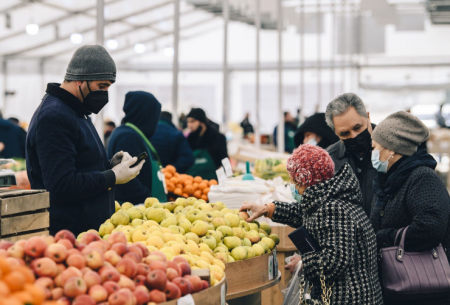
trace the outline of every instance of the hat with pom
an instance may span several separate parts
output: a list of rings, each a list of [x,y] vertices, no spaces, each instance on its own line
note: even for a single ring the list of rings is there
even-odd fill
[[[305,145],[301,145],[292,153],[287,162],[287,170],[291,178],[296,184],[309,187],[324,181],[330,179],[334,176],[334,163],[329,154],[323,149],[317,146],[306,144]]]

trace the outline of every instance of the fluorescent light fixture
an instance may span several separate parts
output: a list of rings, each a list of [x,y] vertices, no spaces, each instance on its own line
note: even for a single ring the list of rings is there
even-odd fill
[[[173,47],[167,47],[165,48],[164,48],[163,52],[164,56],[168,57],[172,57],[174,55],[174,51]]]
[[[79,33],[72,33],[70,37],[70,41],[74,44],[81,44],[83,41],[83,35]]]
[[[145,52],[146,50],[146,48],[144,44],[138,43],[139,44],[135,44],[134,49],[136,53],[141,54]]]
[[[108,49],[115,50],[118,48],[118,41],[115,39],[111,39],[107,40],[106,44]]]
[[[33,36],[38,34],[39,32],[39,25],[35,24],[28,24],[26,27],[26,31],[28,35]]]

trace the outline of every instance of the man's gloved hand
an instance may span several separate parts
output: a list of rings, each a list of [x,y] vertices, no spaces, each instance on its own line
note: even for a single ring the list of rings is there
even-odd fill
[[[124,184],[134,179],[139,174],[142,167],[145,162],[145,160],[140,162],[136,167],[132,168],[130,168],[136,161],[137,163],[137,159],[138,158],[134,157],[130,159],[125,161],[115,166],[112,170],[114,172],[116,179],[116,184]]]
[[[122,162],[126,161],[132,158],[127,152],[119,151],[121,152],[116,153],[110,161],[111,168],[113,168]]]

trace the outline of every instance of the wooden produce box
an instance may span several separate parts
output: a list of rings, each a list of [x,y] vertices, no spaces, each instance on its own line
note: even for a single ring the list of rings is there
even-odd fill
[[[205,290],[199,292],[191,295],[193,300],[194,300],[195,304],[208,305],[216,305],[225,304],[226,288],[226,277],[224,277],[217,285]],[[174,300],[162,303],[159,304],[163,305],[175,305],[179,304],[180,299]],[[181,303],[184,304],[192,304],[190,303]]]
[[[0,239],[12,241],[29,238],[33,236],[45,235],[48,234],[49,222],[49,214],[48,209],[50,205],[49,200],[49,193],[42,190],[0,190]]]

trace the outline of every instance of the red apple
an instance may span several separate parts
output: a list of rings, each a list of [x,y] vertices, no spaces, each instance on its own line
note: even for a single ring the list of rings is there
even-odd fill
[[[111,246],[115,244],[122,244],[127,245],[127,239],[124,233],[122,232],[113,232],[109,237],[107,241]]]
[[[177,285],[173,283],[169,282],[167,282],[165,290],[165,292],[167,300],[175,300],[181,297],[181,291]]]
[[[167,270],[166,274],[169,281],[171,281],[176,278],[180,276],[180,275],[175,269],[171,268],[167,268]]]
[[[96,270],[103,266],[104,262],[104,256],[102,252],[100,250],[96,249],[90,249],[84,256],[86,260],[86,263],[88,267],[94,270]],[[94,233],[91,234],[95,235]]]
[[[150,270],[160,270],[166,273],[167,269],[167,267],[166,262],[156,261],[149,263]]]
[[[65,269],[66,271],[66,266],[63,264],[57,264],[57,275],[61,274]]]
[[[209,284],[206,280],[202,280],[202,287],[203,285],[202,290],[208,289],[209,288]]]
[[[122,258],[125,258],[133,260],[136,264],[141,262],[142,260],[142,258],[137,254],[133,252],[128,252],[130,253],[126,253]],[[140,249],[135,247],[136,250],[137,248],[140,252]]]
[[[105,269],[100,272],[100,275],[103,283],[110,281],[117,282],[120,280],[120,274],[115,268],[111,267],[112,268]]]
[[[160,257],[162,261],[167,261],[166,255],[163,252],[159,251],[154,251],[149,254],[151,255],[156,255]]]
[[[159,261],[164,262],[167,260],[163,260],[159,255],[150,254],[149,256],[145,257],[143,261],[147,264],[149,265],[150,264],[155,261]]]
[[[174,284],[177,285],[181,292],[182,296],[184,296],[191,293],[192,291],[190,282],[186,279],[179,277],[172,280],[173,285]]]
[[[129,277],[122,275],[121,274],[118,284],[123,288],[127,288],[134,292],[135,289],[135,285],[134,281],[129,278]]]
[[[64,286],[64,295],[70,298],[74,298],[79,295],[85,294],[87,291],[87,286],[83,279],[80,277],[70,277],[66,282]]]
[[[68,251],[72,249],[73,249],[73,243],[67,239],[61,239],[57,241],[57,244],[61,244],[65,246]]]
[[[137,263],[131,259],[127,258],[123,258],[117,263],[116,268],[120,273],[130,278],[134,278],[136,276],[137,272]]]
[[[76,254],[80,254],[81,256],[81,253],[78,249],[74,248],[70,249],[68,249],[68,257],[71,255]]]
[[[182,276],[186,275],[190,275],[191,273],[191,268],[189,264],[187,263],[181,263],[177,265],[180,267]]]
[[[66,283],[69,278],[74,277],[78,277],[82,278],[82,272],[78,269],[74,267],[69,267],[61,273],[61,286],[65,286]]]
[[[25,254],[24,248],[21,246],[17,244],[15,244],[7,249],[7,251],[10,257],[23,259]]]
[[[194,275],[188,278],[188,279],[191,283],[193,287],[193,293],[201,291],[203,286],[201,278],[198,276]]]
[[[100,236],[95,233],[91,232],[87,232],[81,237],[80,242],[81,243],[87,245],[88,245],[93,242],[101,240]]]
[[[76,241],[75,246],[80,252],[84,250],[84,247],[85,249],[87,245],[79,243],[80,242]]]
[[[145,285],[146,281],[146,276],[142,275],[137,275],[134,279],[135,285],[138,286]]]
[[[127,244],[120,243],[116,243],[111,246],[111,250],[115,251],[118,255],[122,256],[127,253],[129,252],[129,250]]]
[[[137,273],[138,275],[142,275],[146,276],[151,270],[149,266],[147,264],[143,263],[138,263],[137,266]]]
[[[134,296],[135,296],[137,301],[136,305],[147,305],[148,302],[149,304],[150,298],[149,293],[142,290],[135,290],[134,292]]]
[[[55,288],[55,284],[53,280],[54,279],[52,279],[48,277],[40,277],[35,281],[34,285],[51,290]]]
[[[179,275],[177,276],[182,276],[181,268],[178,265],[178,264],[173,261],[168,261],[167,264],[167,268],[171,268],[175,270]]]
[[[53,278],[57,275],[58,269],[56,263],[51,259],[47,257],[42,258],[36,259],[36,262],[32,265],[34,266],[33,270],[37,276],[42,277],[49,277]]]
[[[120,261],[121,257],[113,250],[109,250],[104,253],[105,261],[109,262],[111,265],[116,266],[119,261]]]
[[[34,258],[42,257],[44,254],[47,247],[47,243],[45,241],[42,237],[41,237],[36,236],[32,237],[26,242],[24,250],[27,255]]]
[[[2,249],[0,249],[0,257],[5,258],[7,258],[9,255],[7,251],[8,250]]]
[[[62,297],[63,297],[63,288],[59,287],[52,289],[51,292],[51,297],[53,300],[57,300]]]
[[[57,263],[60,263],[66,260],[67,256],[68,256],[67,249],[64,245],[56,243],[48,245],[44,255]]]
[[[25,261],[24,260],[19,258],[8,257],[5,259],[10,268],[13,269],[16,267],[23,266],[25,265]]]
[[[47,244],[47,245],[54,244],[56,242],[54,237],[50,235],[42,235],[42,237]]]
[[[98,240],[100,241],[95,241],[89,244],[88,247],[89,248],[97,248],[101,250],[104,253],[110,249],[110,245],[108,244],[105,245],[102,241],[103,240]]]
[[[136,304],[134,295],[131,292],[131,296],[128,292],[121,289],[122,290],[117,291],[110,295],[108,299],[108,303],[111,305],[132,305]]]
[[[90,271],[94,271],[88,267],[85,267],[80,270],[82,272],[83,278],[85,274]]]
[[[130,252],[137,254],[139,258],[139,262],[141,261],[144,255],[143,256],[143,252],[140,247],[135,244],[134,244],[130,246],[129,247]]]
[[[103,283],[103,287],[107,290],[108,295],[110,295],[115,292],[119,290],[121,288],[119,284],[116,282],[111,281],[107,281]]]
[[[67,258],[66,263],[69,267],[72,266],[78,269],[83,269],[85,266],[86,268],[86,260],[84,256],[80,254],[72,254]]]
[[[165,302],[167,301],[166,294],[160,290],[154,289],[155,290],[151,290],[149,296],[151,301],[156,303],[160,303]]]
[[[146,284],[148,289],[150,290],[157,289],[161,291],[164,291],[166,285],[167,279],[166,273],[160,270],[153,270],[147,275]]]
[[[172,261],[178,264],[183,263],[189,264],[188,263],[188,262],[184,257],[180,256],[175,256]]]
[[[89,288],[96,285],[100,285],[102,282],[102,280],[100,276],[97,272],[93,271],[87,271],[83,276],[83,278],[88,288]]]
[[[94,299],[96,303],[102,302],[107,300],[108,296],[108,293],[106,289],[101,285],[95,285],[89,288],[89,295]]]
[[[0,249],[8,250],[10,247],[14,245],[14,243],[9,241],[2,240],[1,242],[0,240]]]
[[[82,295],[78,295],[74,300],[72,304],[73,305],[95,305],[98,303],[89,295],[84,294]]]
[[[18,245],[22,247],[23,248],[24,248],[27,240],[26,239],[22,239],[20,240],[15,242],[15,245]]]
[[[54,278],[54,282],[57,287],[63,287],[62,280],[61,281],[62,277],[60,273],[60,275],[58,275]]]
[[[57,242],[61,239],[65,239],[69,240],[74,246],[76,240],[75,235],[71,232],[67,230],[60,230],[55,236],[55,241]]]
[[[56,304],[59,305],[71,305],[71,301],[66,297],[61,297],[63,298],[58,299]]]
[[[143,255],[143,257],[147,257],[150,253],[150,252],[146,246],[141,242],[136,242],[138,243],[134,243],[134,245],[139,247],[142,251]]]
[[[137,291],[141,290],[147,293],[149,293],[149,291],[147,287],[145,286],[139,285],[141,286],[137,286],[135,290],[136,291]]]

